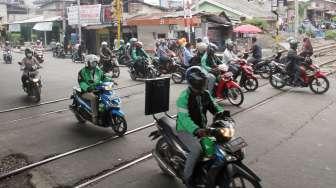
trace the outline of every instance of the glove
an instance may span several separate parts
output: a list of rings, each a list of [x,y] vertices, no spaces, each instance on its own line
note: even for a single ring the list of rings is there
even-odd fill
[[[208,130],[206,129],[201,128],[197,129],[194,133],[194,135],[198,137],[199,138],[200,138],[204,137],[208,135]]]

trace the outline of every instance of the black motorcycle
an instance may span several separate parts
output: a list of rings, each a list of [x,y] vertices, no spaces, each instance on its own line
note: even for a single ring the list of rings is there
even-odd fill
[[[156,72],[158,73],[157,75],[158,77],[162,75],[163,74],[170,74],[176,72],[179,63],[178,61],[178,57],[171,57],[165,62],[160,61],[159,57],[154,57],[152,61],[154,66],[158,71]]]
[[[39,102],[41,98],[41,89],[42,87],[41,78],[39,75],[37,70],[43,67],[39,66],[33,66],[33,70],[27,73],[28,78],[23,85],[23,90],[27,93],[29,97],[33,97],[34,98],[34,102]],[[17,64],[21,65],[22,63],[20,62]]]
[[[263,59],[259,62],[252,66],[254,73],[255,74],[259,74],[262,78],[267,79],[270,77],[272,66],[272,62],[280,62],[280,61],[283,51],[280,51],[276,53],[278,54],[272,56],[268,58]]]
[[[59,46],[61,47],[55,47],[53,50],[53,56],[56,57],[61,58],[65,58],[65,54],[63,46]]]
[[[120,75],[120,69],[118,61],[116,57],[114,56],[103,60],[101,64],[100,62],[100,66],[105,73],[110,73],[112,74],[112,78],[118,78]]]
[[[128,64],[128,65],[130,76],[132,80],[136,80],[138,78],[145,79],[156,78],[158,73],[157,72],[159,71],[157,71],[152,63],[152,60],[149,58],[147,58],[142,60],[142,65],[137,64],[137,62],[132,62]],[[143,73],[139,72],[135,66],[142,66],[144,72]]]
[[[215,140],[214,147],[214,154],[212,158],[207,158],[203,155],[196,165],[193,174],[191,184],[195,187],[214,188],[218,187],[225,188],[250,187],[261,188],[260,182],[261,180],[254,172],[243,163],[245,156],[245,151],[244,149],[247,145],[243,138],[239,137],[234,139],[234,131],[235,121],[231,118],[229,110],[216,115],[212,125],[207,130],[207,136],[211,137]],[[169,176],[176,177],[182,180],[185,163],[188,153],[188,149],[179,138],[176,129],[176,120],[168,114],[160,118],[155,117],[155,114],[165,112],[169,110],[169,96],[170,78],[159,78],[161,79],[150,80],[146,80],[145,115],[152,115],[156,122],[157,130],[153,131],[149,136],[154,140],[158,139],[155,147],[152,153],[162,171]],[[154,102],[159,100],[160,103]]]
[[[7,49],[8,50],[4,50],[3,52],[3,56],[4,62],[6,64],[11,64],[12,62],[12,55],[11,51]]]
[[[173,82],[176,84],[179,84],[183,82],[186,78],[186,73],[187,67],[182,64],[176,64],[175,72],[171,74]]]

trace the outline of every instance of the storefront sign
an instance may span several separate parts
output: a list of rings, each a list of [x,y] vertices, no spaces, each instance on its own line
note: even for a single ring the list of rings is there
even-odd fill
[[[9,24],[9,32],[20,32],[21,30],[20,24]]]
[[[101,6],[102,5],[98,4],[96,5],[81,5],[80,8],[80,24],[84,26],[88,25],[92,25],[101,24],[100,18]],[[71,6],[67,8],[68,18],[68,24],[71,25],[77,25],[78,23],[78,6]]]

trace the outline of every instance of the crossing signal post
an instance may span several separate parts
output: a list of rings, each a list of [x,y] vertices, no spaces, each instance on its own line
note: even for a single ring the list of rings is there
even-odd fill
[[[112,14],[111,16],[113,21],[116,21],[117,25],[117,48],[121,47],[120,46],[121,32],[121,22],[123,9],[123,5],[122,0],[114,0],[112,1],[111,14]]]

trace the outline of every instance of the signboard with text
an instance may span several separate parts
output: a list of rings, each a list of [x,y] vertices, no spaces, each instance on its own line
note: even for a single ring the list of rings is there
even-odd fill
[[[80,24],[84,26],[89,25],[93,25],[100,24],[101,22],[100,16],[101,10],[101,5],[99,4],[95,5],[81,5],[80,8]],[[68,20],[68,24],[71,25],[77,25],[78,23],[78,6],[71,6],[67,8]]]

